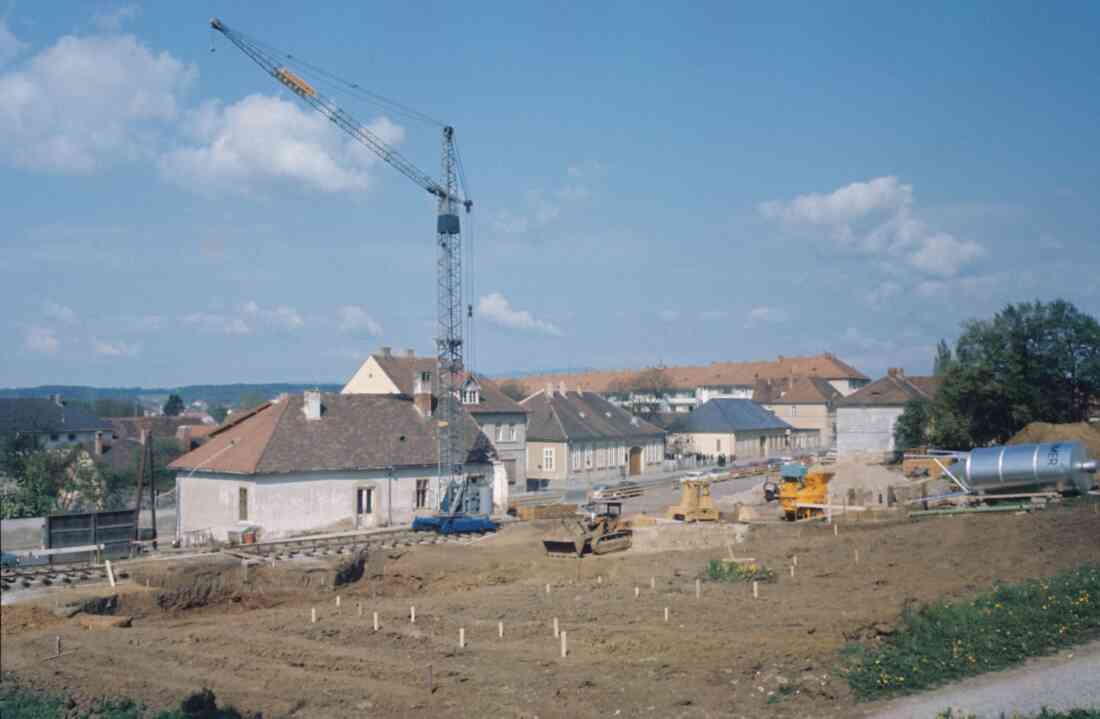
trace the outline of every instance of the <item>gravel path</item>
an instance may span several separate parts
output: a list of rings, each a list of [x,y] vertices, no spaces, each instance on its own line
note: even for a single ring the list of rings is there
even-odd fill
[[[937,690],[890,702],[871,715],[872,719],[931,719],[947,708],[962,710],[962,716],[976,715],[981,719],[999,719],[1002,713],[1010,718],[1015,711],[1026,716],[1039,713],[1044,706],[1052,710],[1066,710],[1074,708],[1100,708],[1100,640],[1061,652],[1056,655],[1033,660],[1022,667],[971,679]]]

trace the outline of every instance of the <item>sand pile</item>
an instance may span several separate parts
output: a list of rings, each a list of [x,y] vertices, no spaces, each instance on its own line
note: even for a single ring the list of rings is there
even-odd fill
[[[1040,422],[1034,422],[1029,424],[1016,435],[1009,440],[1008,444],[1040,443],[1055,442],[1078,441],[1084,444],[1090,457],[1100,459],[1100,427],[1086,422],[1065,424],[1055,424]]]
[[[829,492],[833,502],[843,502],[846,498],[849,504],[864,506],[885,506],[891,503],[892,498],[898,502],[919,495],[919,488],[911,484],[900,472],[892,471],[881,464],[870,464],[848,461],[825,466],[819,465],[811,467],[810,471],[822,470],[836,473],[829,484]]]

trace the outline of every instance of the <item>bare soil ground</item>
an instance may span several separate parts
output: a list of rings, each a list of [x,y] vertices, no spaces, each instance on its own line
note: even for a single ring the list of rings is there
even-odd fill
[[[547,525],[517,525],[472,546],[422,546],[370,558],[364,578],[340,587],[304,578],[301,567],[255,568],[246,583],[203,580],[207,590],[180,595],[181,579],[130,588],[120,594],[118,613],[133,616],[133,627],[83,631],[76,618],[63,619],[50,610],[63,596],[2,608],[2,668],[6,677],[32,687],[89,696],[125,696],[167,708],[195,689],[210,686],[221,700],[265,716],[326,717],[557,717],[620,716],[689,717],[851,717],[871,714],[874,705],[854,705],[844,681],[834,674],[838,649],[848,641],[872,641],[889,631],[905,604],[984,591],[993,583],[1046,575],[1100,559],[1100,516],[1088,505],[1023,514],[971,515],[884,524],[843,524],[837,537],[829,527],[779,524],[755,527],[733,552],[764,561],[778,576],[754,601],[750,586],[703,582],[701,600],[693,589],[708,560],[726,555],[725,547],[622,553],[578,561],[546,558],[539,543]],[[569,656],[563,660],[551,627],[555,616],[567,633]],[[72,653],[50,661],[56,635]],[[372,632],[371,617],[380,613],[381,631]],[[459,628],[465,628],[466,648],[458,648]],[[416,624],[409,623],[409,605],[416,606]],[[317,607],[318,623],[310,623],[310,608]],[[426,690],[429,665],[435,692]],[[504,638],[497,638],[498,621],[504,621]],[[797,554],[796,577],[788,569]]]

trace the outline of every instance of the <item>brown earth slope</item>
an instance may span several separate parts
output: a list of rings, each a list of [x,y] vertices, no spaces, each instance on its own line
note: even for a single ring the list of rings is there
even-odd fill
[[[35,605],[3,606],[2,668],[8,678],[39,688],[75,692],[80,696],[123,695],[163,708],[201,686],[211,687],[222,701],[272,717],[580,717],[641,716],[664,717],[851,717],[866,714],[834,672],[838,650],[848,641],[873,641],[890,630],[905,604],[985,591],[994,583],[1047,575],[1088,562],[1100,563],[1100,515],[1084,504],[1025,514],[970,515],[882,525],[847,523],[836,537],[828,527],[780,524],[754,528],[747,541],[731,547],[736,556],[760,559],[777,572],[777,582],[761,585],[757,601],[748,586],[702,582],[702,599],[695,599],[695,582],[707,560],[725,555],[725,549],[616,554],[577,561],[546,558],[539,542],[545,527],[517,525],[472,546],[424,546],[385,555],[383,581],[365,579],[334,591],[307,584],[292,592],[274,580],[249,594],[210,595],[214,603],[187,609],[158,605],[156,588],[124,594],[119,612],[135,617],[131,628],[91,631]],[[563,660],[551,626],[556,616],[568,636],[569,655]],[[49,662],[55,635],[74,653]],[[380,612],[381,632],[371,631],[373,611]],[[468,646],[458,648],[459,628],[464,628]],[[416,606],[416,624],[408,622],[410,604]],[[319,622],[309,623],[310,608],[317,607]],[[435,691],[426,691],[429,665]],[[797,554],[795,577],[788,570]],[[343,596],[339,613],[333,598]]]

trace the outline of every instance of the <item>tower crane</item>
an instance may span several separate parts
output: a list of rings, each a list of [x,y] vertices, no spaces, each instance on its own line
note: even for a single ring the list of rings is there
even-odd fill
[[[440,503],[449,520],[453,520],[463,509],[463,496],[466,484],[463,477],[464,451],[464,411],[458,403],[458,390],[464,374],[462,291],[462,271],[460,211],[470,212],[473,202],[466,197],[461,163],[451,126],[442,126],[442,176],[438,181],[418,168],[396,149],[322,93],[312,84],[288,66],[292,62],[312,67],[296,58],[257,41],[213,18],[210,26],[225,37],[277,81],[358,142],[437,199],[436,235],[437,255],[437,317],[435,338],[438,379],[437,405],[434,412],[438,431],[440,477],[447,487]],[[445,531],[453,521],[446,521],[428,527]],[[463,531],[476,530],[475,522],[465,521]],[[335,78],[318,68],[312,68],[324,77]]]

